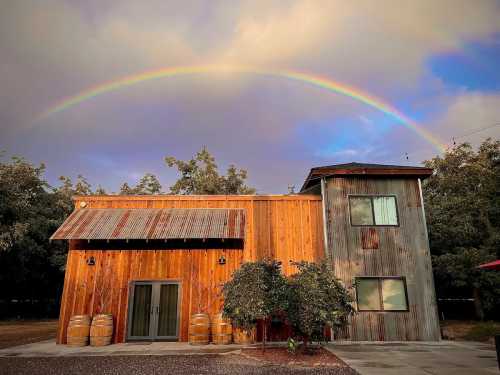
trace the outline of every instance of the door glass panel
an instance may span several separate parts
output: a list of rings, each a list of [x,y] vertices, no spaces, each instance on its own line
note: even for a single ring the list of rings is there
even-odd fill
[[[131,328],[131,336],[149,336],[150,317],[150,313],[152,292],[152,285],[135,285],[132,317]]]
[[[174,284],[163,284],[160,288],[159,310],[158,325],[158,336],[168,336],[175,337],[177,334],[177,314],[178,292],[178,285]]]
[[[367,197],[350,197],[350,202],[351,224],[354,225],[373,225],[373,218],[371,198]]]
[[[378,283],[378,279],[365,279],[361,278],[356,280],[357,288],[357,294],[358,310],[381,310],[380,299]]]
[[[405,292],[404,283],[402,279],[383,279],[382,282],[382,290],[384,310],[392,310],[403,311],[407,310],[407,305]]]

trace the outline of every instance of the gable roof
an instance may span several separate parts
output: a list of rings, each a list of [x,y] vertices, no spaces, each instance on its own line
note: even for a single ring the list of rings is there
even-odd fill
[[[318,184],[323,177],[344,176],[361,176],[380,177],[384,176],[397,177],[410,177],[423,179],[429,177],[433,172],[432,168],[413,166],[391,165],[382,164],[362,163],[353,162],[349,163],[338,164],[316,167],[311,169],[301,189],[302,192]]]

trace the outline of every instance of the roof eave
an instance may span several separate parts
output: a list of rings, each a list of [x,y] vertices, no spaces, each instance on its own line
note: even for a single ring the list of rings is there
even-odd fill
[[[411,167],[403,169],[383,168],[339,168],[339,169],[324,167],[313,168],[308,175],[301,189],[301,191],[308,189],[312,186],[318,184],[321,178],[326,178],[347,176],[360,177],[379,177],[412,178],[418,178],[425,179],[429,177],[433,174],[433,169],[424,167]]]

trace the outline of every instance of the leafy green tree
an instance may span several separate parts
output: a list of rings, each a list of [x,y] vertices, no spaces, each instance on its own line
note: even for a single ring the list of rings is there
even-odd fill
[[[165,160],[169,167],[176,167],[181,176],[169,190],[174,194],[181,194],[185,195],[196,194],[205,194],[209,195],[222,194],[234,195],[243,194],[255,194],[255,189],[247,186],[245,182],[247,178],[247,171],[240,169],[238,170],[234,165],[230,165],[225,176],[219,175],[218,168],[214,158],[204,146],[202,150],[197,153],[193,159],[186,161],[179,160],[173,157],[166,157]]]
[[[425,162],[426,166],[434,169],[434,174],[424,182],[423,189],[431,251],[433,257],[434,271],[438,296],[445,297],[452,295],[470,296],[474,297],[477,318],[483,319],[485,314],[493,316],[500,311],[500,285],[498,273],[478,270],[476,267],[481,263],[500,257],[500,140],[486,139],[476,151],[467,143],[460,144],[448,150],[443,156],[439,156]]]
[[[61,223],[70,211],[66,197],[61,194],[54,193],[43,177],[45,169],[44,165],[36,166],[21,158],[14,157],[8,161],[0,163],[0,285],[9,287],[0,288],[0,300],[9,301],[13,299],[22,300],[28,299],[32,301],[38,300],[48,306],[50,300],[58,299],[62,287],[63,275],[62,269],[65,261],[66,248],[64,244],[49,243],[48,239]]]
[[[159,181],[156,176],[150,173],[146,173],[141,179],[138,184],[136,188],[138,190],[139,194],[148,195],[161,194],[162,187]]]
[[[289,307],[287,311],[287,316],[296,334],[302,338],[305,351],[309,342],[312,338],[318,340],[324,337],[324,331],[327,326],[335,329],[348,325],[348,316],[354,312],[351,305],[352,299],[347,290],[335,276],[329,264],[325,261],[318,264],[303,261],[295,264],[298,268],[298,272],[289,278]]]
[[[161,194],[162,190],[162,186],[156,176],[150,173],[146,173],[135,187],[130,187],[125,181],[120,188],[120,194],[125,195],[150,195]]]
[[[72,198],[76,195],[86,195],[101,194],[101,192],[93,192],[91,186],[85,177],[78,174],[76,184],[73,183],[70,177],[64,176],[59,176],[60,185],[59,187],[51,188],[47,185],[47,187],[51,189],[54,195],[53,198],[55,199],[57,207],[63,210],[63,212],[67,215],[72,212],[74,206]],[[100,188],[102,191],[104,189]]]
[[[74,194],[77,195],[92,195],[94,194],[91,188],[90,184],[85,177],[79,174],[77,177],[77,181],[74,188]]]
[[[225,283],[222,290],[224,298],[223,312],[224,316],[230,318],[236,326],[246,330],[250,329],[255,326],[258,320],[263,320],[263,349],[265,346],[268,326],[271,318],[274,314],[278,314],[286,310],[288,305],[287,300],[287,282],[281,271],[281,266],[280,262],[273,260],[260,260],[262,261],[244,263],[233,275],[231,280]]]
[[[94,193],[96,195],[106,195],[107,193],[105,189],[100,185],[99,184]]]
[[[124,195],[134,195],[135,193],[135,189],[131,187],[130,186],[127,182],[125,182],[121,185],[120,189],[119,194]]]
[[[500,297],[500,273],[497,271],[489,271],[478,269],[477,265],[494,260],[494,256],[485,249],[467,248],[456,248],[452,252],[433,257],[433,266],[436,277],[437,290],[442,296],[446,296],[466,293],[472,296],[476,302],[476,314],[479,319],[484,319],[484,310],[491,312],[498,308],[498,300]],[[490,315],[494,316],[492,312]]]

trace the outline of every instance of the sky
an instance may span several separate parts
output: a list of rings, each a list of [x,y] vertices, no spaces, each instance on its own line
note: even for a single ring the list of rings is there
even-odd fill
[[[204,145],[215,157],[222,172],[233,163],[249,172],[248,182],[260,193],[286,193],[289,185],[299,188],[311,167],[356,161],[363,162],[416,165],[441,153],[455,141],[478,144],[488,136],[500,138],[500,84],[500,1],[483,0],[353,1],[336,0],[296,1],[191,1],[68,1],[2,0],[0,16],[0,147],[5,157],[20,155],[35,163],[46,163],[46,179],[55,186],[60,175],[71,176],[84,175],[93,186],[101,185],[109,192],[117,191],[124,181],[134,185],[144,173],[156,173],[166,192],[178,175],[163,162],[166,155],[188,160]],[[145,73],[204,66],[217,68],[132,82],[55,110],[60,103],[100,86]],[[353,92],[374,99],[377,105],[301,80],[293,79],[275,72],[292,72],[349,87]]]

